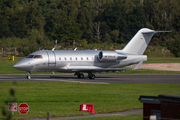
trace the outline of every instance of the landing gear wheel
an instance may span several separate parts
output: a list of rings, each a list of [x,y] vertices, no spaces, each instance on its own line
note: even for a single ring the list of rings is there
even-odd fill
[[[84,74],[78,74],[78,78],[82,78],[80,79],[84,78]]]
[[[27,79],[31,79],[31,73],[29,72],[27,72]]]
[[[95,75],[93,74],[88,76],[90,80],[91,79],[95,79]]]
[[[27,76],[27,79],[31,79],[31,76]]]
[[[95,75],[90,71],[89,70],[88,75],[89,79],[95,79]]]

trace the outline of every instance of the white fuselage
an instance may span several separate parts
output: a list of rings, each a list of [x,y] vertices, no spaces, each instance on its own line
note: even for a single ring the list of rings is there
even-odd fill
[[[87,72],[88,68],[90,70],[94,70],[95,72],[97,68],[101,68],[101,70],[106,70],[106,68],[118,68],[133,64],[138,63],[141,61],[145,61],[147,60],[147,56],[145,55],[140,55],[126,54],[127,57],[124,59],[116,60],[104,61],[100,61],[99,57],[99,53],[102,51],[96,50],[75,50],[77,51],[71,50],[54,50],[56,51],[48,50],[40,50],[42,51],[37,51],[29,55],[42,55],[42,58],[33,58],[35,57],[29,58],[25,58],[20,61],[14,65],[15,68],[26,71],[50,71],[67,72],[71,72],[75,71],[78,67],[79,71],[78,69],[77,71],[83,72],[85,68]]]

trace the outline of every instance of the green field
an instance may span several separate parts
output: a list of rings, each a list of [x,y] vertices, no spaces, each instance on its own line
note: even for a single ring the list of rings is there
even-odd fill
[[[0,74],[26,74],[26,72],[25,71],[21,71],[13,68],[13,65],[19,61],[20,60],[24,58],[22,57],[15,57],[15,61],[13,62],[8,62],[6,57],[0,57]],[[114,74],[180,74],[180,72],[166,71],[151,70],[147,70],[142,69],[138,70],[126,71],[122,73],[121,72],[115,73],[113,73]],[[180,58],[148,58],[148,61],[143,62],[145,63],[180,63]],[[32,72],[32,74],[53,74],[50,72]],[[56,74],[60,74],[58,73],[56,72]],[[112,73],[111,73],[108,74],[112,74]],[[105,74],[107,74],[106,72]]]
[[[138,100],[141,95],[150,95],[157,96],[161,94],[175,95],[180,94],[180,84],[94,84],[76,83],[54,82],[35,82],[16,82],[16,86],[14,86],[16,99],[18,104],[25,102],[30,106],[30,112],[26,115],[21,115],[17,112],[13,113],[15,118],[28,118],[41,117],[45,117],[48,110],[50,113],[50,117],[61,116],[85,115],[90,114],[86,112],[80,112],[78,107],[82,104],[94,104],[94,106],[96,113],[109,113],[121,111],[125,111],[144,107],[143,104]],[[10,99],[9,91],[12,86],[12,82],[0,82],[0,106],[5,106],[6,109],[7,102],[5,105],[4,101],[8,101],[12,99]]]

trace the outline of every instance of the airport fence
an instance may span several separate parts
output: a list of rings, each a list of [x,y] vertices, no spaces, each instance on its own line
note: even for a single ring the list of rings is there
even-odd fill
[[[0,50],[1,48],[0,55],[6,57],[9,55],[16,55],[14,56],[22,55],[23,57],[23,49],[21,48],[13,47],[9,47],[5,48],[1,47]]]

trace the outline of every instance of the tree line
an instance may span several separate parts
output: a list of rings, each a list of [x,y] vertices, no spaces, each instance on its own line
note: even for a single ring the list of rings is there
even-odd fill
[[[178,57],[180,57],[180,38],[179,40],[180,32],[180,1],[178,0],[108,0],[0,0],[0,47],[13,47],[22,48],[26,53],[33,52],[37,48],[46,49],[50,49],[54,44],[54,40],[58,40],[59,44],[66,46],[72,45],[75,40],[76,45],[97,43],[97,44],[106,43],[126,44],[134,35],[138,30],[145,27],[156,30],[170,30],[173,32],[169,33],[156,34],[153,40],[150,44],[153,45],[158,45],[166,47],[173,53]]]

